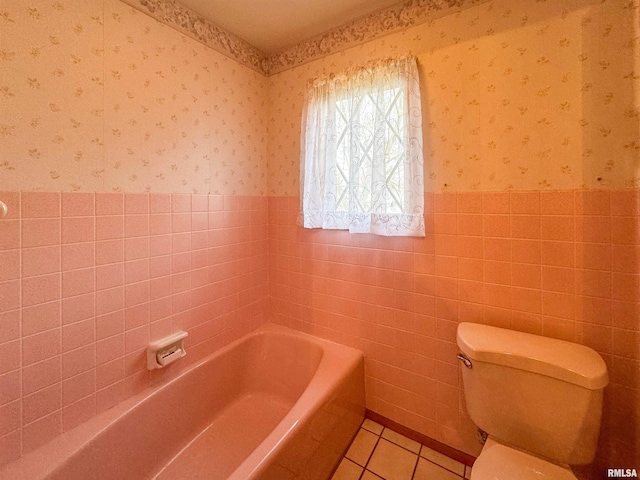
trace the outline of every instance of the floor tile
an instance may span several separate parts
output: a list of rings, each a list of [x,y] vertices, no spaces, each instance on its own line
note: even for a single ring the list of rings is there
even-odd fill
[[[363,470],[363,468],[351,461],[345,458],[344,457],[332,477],[332,480],[358,480]]]
[[[361,480],[385,480],[383,478],[367,470],[366,470],[361,478]]]
[[[417,454],[420,453],[421,445],[417,442],[406,437],[388,428],[385,428],[382,437],[413,452]]]
[[[377,435],[381,435],[383,431],[383,426],[369,419],[365,419],[362,425],[362,428],[364,428],[368,430]]]
[[[387,480],[411,480],[418,456],[407,450],[384,439],[380,439],[368,464],[367,469]]]
[[[347,453],[336,470],[331,480],[469,480],[472,468],[431,449],[369,419],[365,419]]]
[[[434,463],[439,465],[455,473],[460,476],[464,476],[465,467],[463,464],[429,448],[423,445],[421,450],[420,455]]]
[[[461,480],[461,477],[444,468],[420,457],[413,480]]]
[[[361,428],[355,438],[347,452],[346,457],[361,466],[366,466],[369,459],[379,437],[376,435],[368,431]]]

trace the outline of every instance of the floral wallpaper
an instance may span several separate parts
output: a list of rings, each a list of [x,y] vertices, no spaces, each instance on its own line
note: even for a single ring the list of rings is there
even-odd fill
[[[425,190],[432,191],[552,190],[582,188],[610,189],[637,188],[640,184],[639,98],[634,94],[640,87],[640,70],[638,66],[638,40],[633,28],[638,21],[640,7],[637,3],[618,0],[567,3],[526,0],[516,4],[507,0],[495,0],[384,37],[270,77],[269,168],[270,177],[269,192],[275,195],[298,195],[299,124],[305,83],[309,79],[375,58],[406,52],[416,55],[421,69],[425,152]]]
[[[0,4],[0,133],[2,140],[0,151],[0,183],[5,190],[35,189],[54,190],[95,190],[101,187],[100,164],[104,155],[103,118],[103,21],[101,0],[41,2],[22,3],[2,0]]]
[[[320,49],[325,57],[306,49],[309,62],[266,78],[256,71],[118,0],[36,0],[28,4],[0,0],[0,183],[5,190],[161,192],[260,195],[298,195],[299,128],[304,86],[307,79],[375,58],[409,52],[417,56],[422,80],[427,191],[524,190],[589,188],[610,189],[639,187],[640,128],[638,42],[633,26],[639,22],[639,3],[622,0],[578,0],[573,3],[527,0],[515,4],[506,0],[445,2],[413,0],[398,8],[394,24],[383,12],[327,35],[342,39]],[[159,1],[144,3],[165,21],[180,10]],[[298,65],[300,54],[290,54],[282,68]],[[341,51],[349,41],[376,39]]]
[[[55,2],[35,1],[28,5],[3,1],[0,5],[0,66],[0,133],[3,143],[0,153],[0,183],[4,190],[99,191],[196,193],[266,195],[266,78],[117,0],[63,0]]]

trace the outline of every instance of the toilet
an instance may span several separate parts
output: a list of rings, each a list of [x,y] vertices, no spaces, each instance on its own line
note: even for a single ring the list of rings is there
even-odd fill
[[[471,480],[577,480],[569,466],[587,464],[593,462],[599,433],[602,408],[603,390],[608,382],[607,368],[600,355],[588,347],[568,342],[490,326],[470,323],[461,323],[456,331],[466,404],[470,418],[487,436],[484,446],[472,469]]]

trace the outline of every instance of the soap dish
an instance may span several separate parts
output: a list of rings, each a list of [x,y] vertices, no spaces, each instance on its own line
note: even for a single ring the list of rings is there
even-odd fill
[[[186,355],[186,351],[183,343],[188,334],[187,332],[181,331],[151,343],[147,346],[147,368],[151,370],[163,368]]]

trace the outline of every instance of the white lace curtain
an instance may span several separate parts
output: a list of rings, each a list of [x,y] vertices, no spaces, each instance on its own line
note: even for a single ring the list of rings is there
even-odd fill
[[[418,73],[415,57],[403,57],[380,61],[309,82],[302,119],[301,146],[301,208],[300,223],[307,228],[346,229],[355,233],[371,233],[389,236],[424,236],[424,183],[422,137],[422,119]]]

